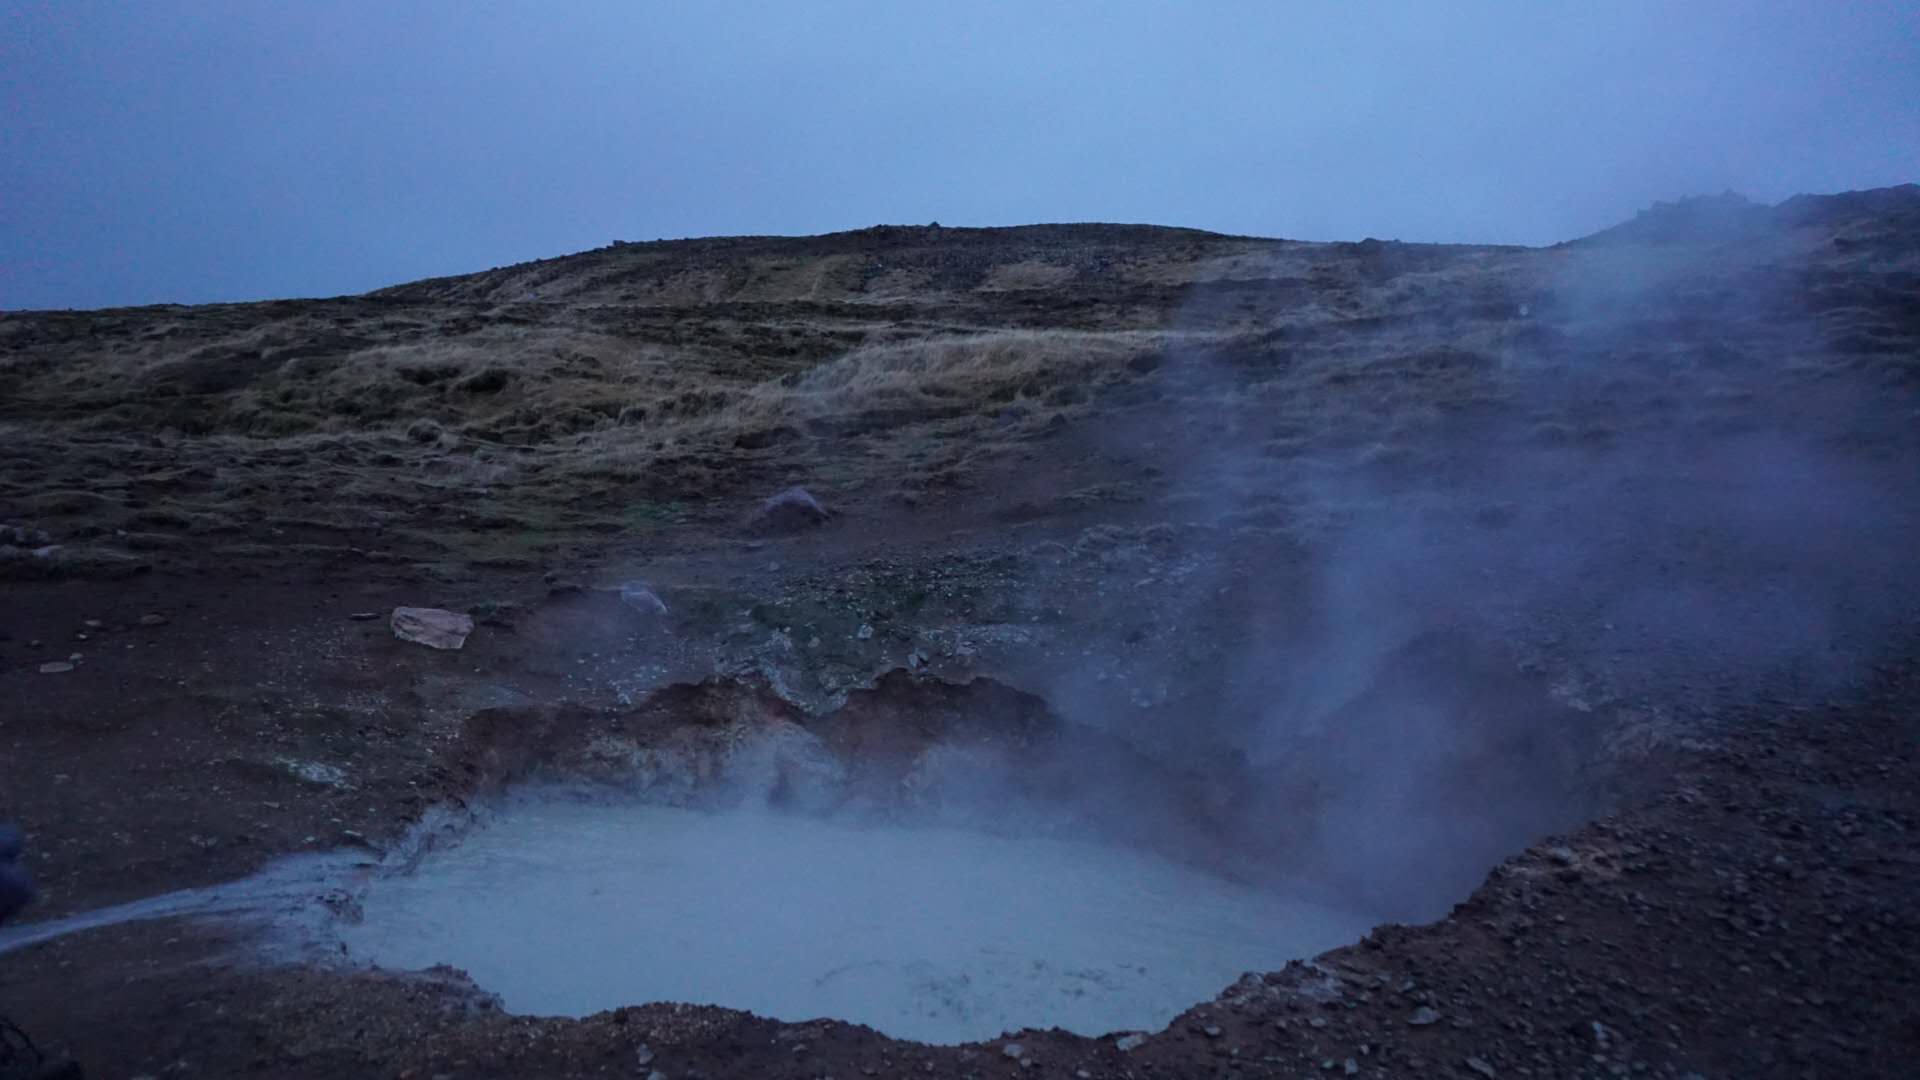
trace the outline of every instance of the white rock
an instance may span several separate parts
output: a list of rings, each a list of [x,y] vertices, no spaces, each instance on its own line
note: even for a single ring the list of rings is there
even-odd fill
[[[474,620],[469,616],[442,609],[409,607],[395,607],[389,623],[396,638],[444,650],[459,650],[474,627]]]

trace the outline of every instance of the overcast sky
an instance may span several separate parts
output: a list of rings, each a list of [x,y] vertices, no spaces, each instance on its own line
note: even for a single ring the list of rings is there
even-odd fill
[[[745,233],[805,234],[885,223],[1151,222],[1293,238],[1553,242],[1608,226],[1654,200],[1733,189],[1763,200],[1920,180],[1920,5],[1909,0],[1777,3],[1360,2],[1292,3],[661,3],[0,3],[0,309],[340,294],[635,239]]]

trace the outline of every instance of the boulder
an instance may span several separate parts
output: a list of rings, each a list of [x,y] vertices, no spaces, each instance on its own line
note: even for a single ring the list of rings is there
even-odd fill
[[[760,505],[751,523],[756,532],[776,534],[794,533],[823,525],[830,517],[829,513],[804,487],[794,486],[771,496]]]
[[[442,609],[414,607],[396,607],[392,612],[390,625],[396,638],[429,646],[436,649],[459,650],[474,627],[474,621],[470,616]]]

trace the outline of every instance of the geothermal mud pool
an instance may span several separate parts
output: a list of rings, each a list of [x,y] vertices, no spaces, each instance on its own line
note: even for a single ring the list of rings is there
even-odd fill
[[[1040,701],[988,681],[955,684],[888,675],[833,713],[809,718],[751,685],[725,682],[676,689],[633,711],[491,710],[470,717],[458,755],[471,787],[430,810],[379,856],[359,847],[287,858],[246,879],[0,931],[0,952],[79,930],[178,915],[257,929],[257,956],[266,962],[414,971],[444,965],[462,970],[514,1014],[583,1017],[627,1005],[672,1002],[732,1007],[790,1023],[831,1017],[923,1043],[968,1043],[1031,1027],[1094,1035],[1159,1028],[1240,978],[1351,942],[1401,912],[1374,902],[1406,891],[1346,888],[1326,876],[1327,854],[1310,836],[1275,825],[1328,814],[1301,778],[1280,772],[1180,772],[1103,732],[1059,722]],[[1448,875],[1405,855],[1385,861],[1418,880],[1421,904]]]
[[[948,827],[860,824],[751,809],[712,813],[654,805],[593,802],[524,793],[457,846],[432,852],[410,873],[378,877],[360,898],[361,918],[337,929],[354,960],[407,969],[445,963],[464,969],[515,1013],[583,1015],[622,1005],[662,1000],[726,1005],[793,1022],[828,1016],[869,1025],[886,1034],[930,1042],[974,1041],[1025,1027],[1059,1027],[1085,1034],[1158,1027],[1248,970],[1268,970],[1361,936],[1375,920],[1267,894],[1135,850],[1080,841],[1000,835]]]
[[[1059,722],[1039,700],[988,681],[955,684],[889,675],[833,713],[807,717],[754,685],[724,682],[674,689],[634,710],[486,710],[469,718],[456,760],[471,785],[430,809],[379,856],[359,847],[287,858],[246,879],[1,931],[0,952],[79,930],[178,915],[251,928],[261,961],[409,971],[452,966],[518,1015],[579,1016],[656,1001],[725,1006],[792,1023],[831,1017],[925,1043],[964,1043],[1032,1027],[1093,1035],[1160,1028],[1249,972],[1271,971],[1363,937],[1372,926],[1435,900],[1452,861],[1476,862],[1462,844],[1433,845],[1442,860],[1391,850],[1390,888],[1356,889],[1312,834],[1278,824],[1338,819],[1303,775],[1231,765],[1212,774],[1173,769],[1104,732]],[[1472,834],[1479,817],[1427,816]],[[1362,829],[1350,834],[1367,852],[1389,851]]]
[[[793,1022],[829,1017],[864,1024],[888,1035],[937,1044],[982,1040],[1023,1028],[1057,1027],[1085,1035],[1158,1028],[1248,971],[1272,970],[1362,936],[1379,918],[1297,899],[1222,878],[1141,849],[1087,840],[793,814],[755,807],[713,811],[582,796],[576,788],[525,789],[452,831],[423,823],[415,838],[376,864],[345,853],[290,858],[246,879],[0,931],[0,953],[59,936],[120,923],[181,916],[258,926],[264,955],[414,970],[444,964],[463,969],[513,1013],[579,1016],[654,1000],[721,1005]]]

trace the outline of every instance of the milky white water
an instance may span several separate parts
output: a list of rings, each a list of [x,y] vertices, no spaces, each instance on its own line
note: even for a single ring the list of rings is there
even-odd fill
[[[1002,837],[951,828],[866,827],[762,812],[705,813],[664,807],[529,800],[451,849],[434,852],[411,874],[377,879],[363,897],[364,920],[340,931],[354,957],[392,967],[458,966],[519,1013],[582,1015],[625,1004],[672,1001],[726,1005],[789,1021],[831,1017],[867,1024],[889,1035],[936,1043],[982,1039],[1023,1027],[1061,1027],[1086,1034],[1159,1027],[1249,970],[1268,970],[1358,937],[1372,925],[1366,918],[1275,897],[1130,850],[1073,841]]]

